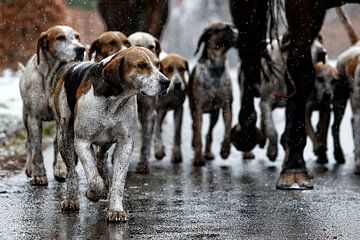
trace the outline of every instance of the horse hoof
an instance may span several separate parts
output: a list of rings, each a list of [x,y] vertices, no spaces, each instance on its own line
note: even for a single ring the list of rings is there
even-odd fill
[[[237,124],[233,129],[232,127],[231,136],[231,141],[237,150],[245,152],[250,151],[261,141],[262,136],[261,131],[257,128],[241,128],[240,124]]]
[[[255,158],[255,154],[251,151],[247,151],[249,152],[244,152],[243,155],[243,159],[250,160]]]
[[[313,189],[313,186],[310,181],[310,178],[307,172],[301,171],[300,172],[294,171],[286,171],[282,173],[281,174],[276,185],[276,188],[282,190],[308,190]]]

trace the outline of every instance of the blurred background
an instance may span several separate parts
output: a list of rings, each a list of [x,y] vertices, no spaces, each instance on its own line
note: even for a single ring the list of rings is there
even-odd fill
[[[99,34],[106,30],[103,20],[98,12],[96,0],[0,0],[0,71],[9,68],[15,70],[18,62],[26,63],[29,57],[35,52],[37,39],[41,32],[56,24],[64,24],[69,25],[76,29],[81,35],[81,41],[86,44],[90,44]],[[177,52],[190,59],[194,57],[194,53],[199,36],[202,32],[202,29],[211,23],[220,20],[231,21],[228,1],[220,0],[169,0],[170,5],[168,22],[162,37],[162,49],[167,52]],[[326,48],[328,49],[330,58],[336,58],[338,54],[348,47],[350,43],[346,34],[333,9],[328,12],[322,31]],[[349,16],[357,32],[360,33],[360,15],[358,14],[360,9],[358,5],[347,5],[343,8]]]

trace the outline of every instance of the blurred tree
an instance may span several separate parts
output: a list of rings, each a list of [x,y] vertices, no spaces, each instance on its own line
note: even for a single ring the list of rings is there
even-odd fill
[[[0,70],[9,67],[15,69],[18,61],[25,63],[31,55],[35,52],[37,40],[41,32],[46,30],[51,26],[57,24],[65,24],[67,15],[66,12],[67,8],[64,0],[38,0],[34,1],[28,0],[4,0],[0,2],[0,62]]]
[[[82,8],[88,10],[95,10],[97,6],[97,1],[95,0],[67,0],[69,6],[73,7],[77,7]]]

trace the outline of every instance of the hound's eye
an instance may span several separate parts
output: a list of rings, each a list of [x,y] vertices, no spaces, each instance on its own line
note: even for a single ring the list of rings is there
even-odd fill
[[[336,83],[336,78],[332,78],[331,83],[331,84],[335,85]]]
[[[185,71],[185,68],[181,67],[177,69],[179,70],[178,71],[182,73],[183,72]]]
[[[156,46],[149,46],[149,50],[153,50],[155,47]]]
[[[166,66],[165,71],[170,72],[174,71],[172,70],[174,69],[170,66],[168,67],[167,68]]]
[[[323,83],[324,82],[324,78],[322,77],[317,77],[317,81],[320,83]]]
[[[61,41],[66,41],[66,37],[64,36],[58,36],[56,39],[56,40]]]
[[[143,62],[142,62],[138,64],[138,68],[143,69],[144,69],[148,66],[147,63]]]
[[[109,42],[109,45],[114,46],[118,45],[116,44],[118,43],[114,40],[113,40]]]
[[[80,41],[80,37],[79,34],[76,34],[75,36],[75,40],[76,39]]]

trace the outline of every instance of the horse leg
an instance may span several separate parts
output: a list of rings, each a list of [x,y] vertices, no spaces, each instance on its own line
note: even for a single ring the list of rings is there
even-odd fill
[[[266,16],[268,6],[266,1],[240,1],[232,0],[230,5],[233,19],[234,22],[239,31],[238,45],[239,49],[239,55],[242,61],[243,80],[241,84],[241,107],[238,119],[239,123],[232,129],[231,136],[231,140],[234,146],[239,150],[246,152],[252,150],[259,141],[260,131],[256,127],[256,123],[257,117],[254,105],[254,98],[257,94],[255,87],[255,83],[260,83],[260,62],[261,54],[266,51],[266,46],[265,42],[267,25]],[[241,77],[239,73],[239,86],[240,84]]]
[[[324,18],[326,9],[324,1],[320,1],[302,0],[300,1],[286,1],[286,13],[291,40],[287,64],[290,75],[294,82],[296,92],[293,97],[288,100],[286,108],[286,125],[284,134],[282,138],[282,143],[285,149],[286,155],[284,162],[282,171],[276,186],[279,189],[299,189],[304,190],[313,188],[306,167],[303,155],[303,151],[306,144],[305,119],[305,113],[306,103],[309,96],[313,89],[315,76],[311,58],[310,46],[320,29]]]

